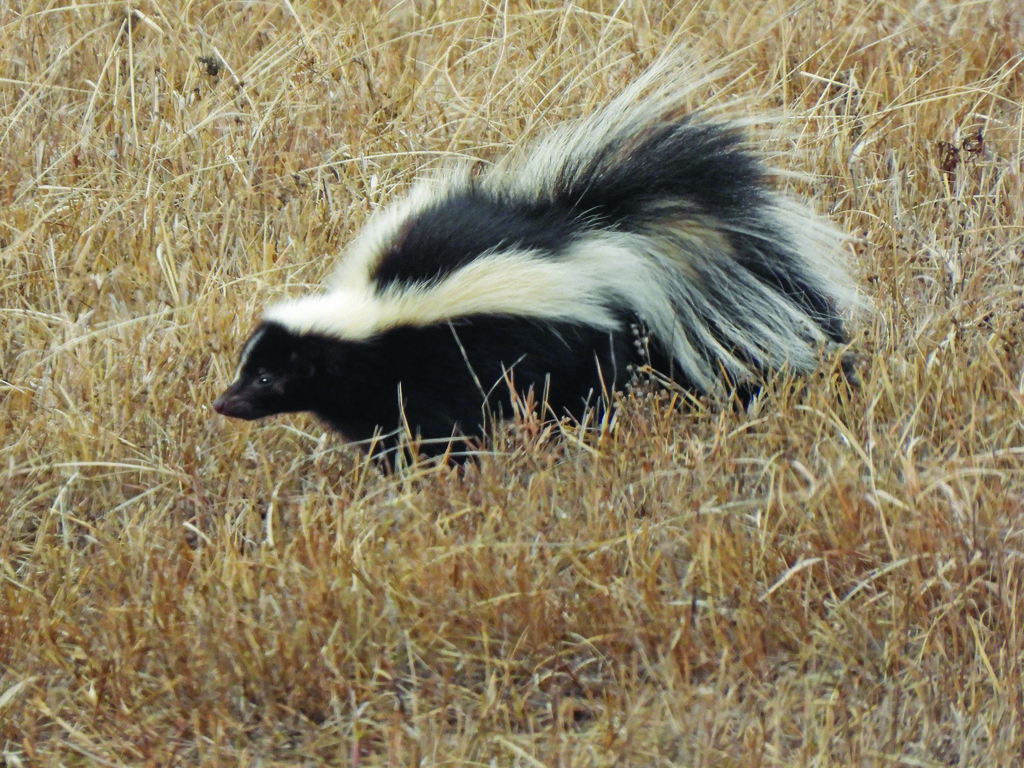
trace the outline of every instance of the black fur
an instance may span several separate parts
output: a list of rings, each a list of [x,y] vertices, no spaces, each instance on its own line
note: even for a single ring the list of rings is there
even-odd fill
[[[477,315],[451,323],[393,328],[367,341],[346,341],[314,334],[294,334],[277,323],[263,323],[253,335],[261,334],[250,350],[237,380],[213,405],[220,414],[249,420],[281,412],[311,411],[351,441],[366,441],[383,432],[382,448],[394,447],[400,435],[389,431],[406,424],[412,436],[439,439],[439,443],[423,445],[427,453],[444,452],[449,437],[483,437],[488,421],[511,415],[510,382],[520,397],[533,391],[538,403],[543,396],[553,415],[581,417],[587,407],[599,403],[603,395],[623,387],[632,375],[632,366],[644,361],[644,355],[627,333],[610,333],[579,324],[533,323],[503,316]]]
[[[569,161],[561,171],[556,186],[554,202],[598,217],[609,225],[632,231],[643,231],[652,223],[652,202],[657,203],[653,210],[675,213],[681,208],[689,215],[696,213],[712,216],[727,224],[747,224],[750,212],[763,202],[761,187],[765,173],[758,158],[741,147],[742,133],[720,127],[696,124],[686,117],[677,122],[656,125],[640,137],[630,137],[627,143],[611,143],[595,154],[589,154],[579,165]]]
[[[453,193],[421,212],[405,226],[393,246],[384,256],[373,274],[373,281],[383,289],[393,285],[429,282],[458,270],[486,252],[499,249],[522,248],[553,254],[563,248],[580,229],[573,226],[573,213],[548,205],[536,205],[521,201],[502,201],[493,195],[470,186],[464,191]]]

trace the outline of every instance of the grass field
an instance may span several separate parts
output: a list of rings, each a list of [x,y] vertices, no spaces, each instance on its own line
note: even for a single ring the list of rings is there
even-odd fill
[[[1014,766],[1024,762],[1024,20],[1016,0],[683,2],[232,2],[10,2],[0,5],[0,765],[27,765],[962,766]],[[698,91],[693,105],[774,116],[758,132],[783,184],[849,232],[848,258],[873,307],[851,323],[863,386],[846,398],[816,377],[803,390],[774,386],[746,412],[703,404],[679,411],[661,393],[625,399],[611,424],[590,431],[524,419],[496,436],[492,451],[463,469],[423,464],[389,476],[306,415],[248,424],[216,417],[208,404],[231,378],[239,348],[266,301],[315,285],[365,218],[404,190],[418,173],[454,155],[491,160],[513,143],[604,102],[674,44],[695,49],[725,73]]]

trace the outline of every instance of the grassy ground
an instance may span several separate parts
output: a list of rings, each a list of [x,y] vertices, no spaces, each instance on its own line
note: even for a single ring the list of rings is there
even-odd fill
[[[363,765],[1012,766],[1024,759],[1024,346],[1023,26],[1016,0],[768,2],[396,3],[59,2],[16,0],[0,5],[0,749],[6,765]],[[405,188],[418,170],[452,154],[489,159],[517,140],[605,100],[674,42],[727,62],[728,74],[698,94],[713,106],[738,98],[796,119],[766,147],[791,187],[851,233],[850,262],[876,309],[853,323],[864,386],[846,399],[816,379],[800,394],[779,386],[746,413],[701,406],[681,414],[660,395],[627,400],[607,429],[584,433],[527,420],[498,436],[492,453],[464,470],[422,465],[389,477],[304,415],[249,425],[215,417],[208,403],[230,378],[239,346],[266,301],[317,282],[363,219]]]

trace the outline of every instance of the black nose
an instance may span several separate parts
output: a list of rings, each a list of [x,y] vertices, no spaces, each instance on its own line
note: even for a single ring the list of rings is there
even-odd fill
[[[257,408],[244,391],[237,391],[232,387],[224,392],[213,402],[212,407],[218,414],[229,417],[250,420],[266,415],[266,412]]]

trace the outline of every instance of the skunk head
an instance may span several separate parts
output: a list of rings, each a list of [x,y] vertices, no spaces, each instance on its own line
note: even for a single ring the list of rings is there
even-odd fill
[[[293,334],[278,323],[265,322],[256,329],[243,349],[234,382],[213,402],[214,409],[222,415],[248,420],[252,420],[279,413],[311,410],[315,403],[315,390],[313,386],[319,367],[319,347],[311,338]]]

